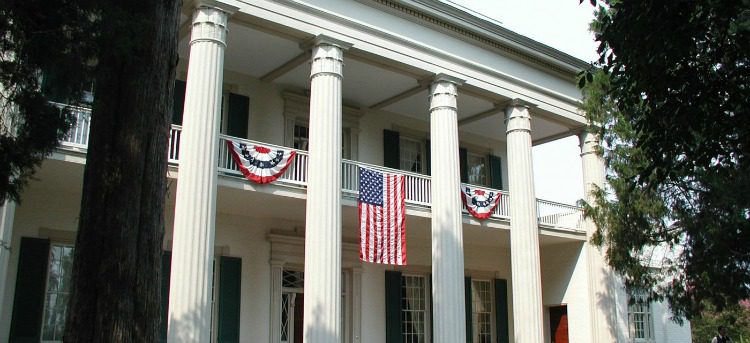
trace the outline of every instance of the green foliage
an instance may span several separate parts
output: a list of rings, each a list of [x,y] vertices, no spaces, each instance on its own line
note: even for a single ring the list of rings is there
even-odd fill
[[[717,311],[712,305],[707,304],[702,312],[691,320],[691,325],[692,337],[694,342],[710,342],[713,337],[717,335],[717,328],[721,325],[727,327],[727,333],[734,342],[750,342],[750,301],[745,301],[728,306],[722,311]]]
[[[51,153],[70,126],[66,111],[50,104],[41,90],[41,71],[55,70],[57,74],[57,85],[62,93],[74,99],[80,99],[81,89],[87,77],[92,54],[90,49],[91,31],[95,16],[83,8],[80,1],[60,0],[10,0],[0,6],[0,73],[0,153],[0,204],[8,197],[18,201],[19,192],[45,156]]]
[[[693,317],[708,303],[720,310],[750,296],[750,117],[750,0],[664,1],[600,1],[591,27],[599,43],[599,58],[594,68],[580,75],[585,97],[584,110],[603,139],[603,155],[608,167],[608,188],[595,191],[595,204],[584,204],[585,213],[599,225],[593,242],[606,247],[608,263],[621,274],[629,288],[650,289],[652,299],[668,299],[675,315]]]

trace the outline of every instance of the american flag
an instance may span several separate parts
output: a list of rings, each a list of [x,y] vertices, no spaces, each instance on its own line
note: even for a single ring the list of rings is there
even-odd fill
[[[407,261],[406,252],[405,200],[405,184],[403,175],[385,173],[360,167],[359,172],[359,200],[360,260],[368,262],[398,265],[406,265]]]

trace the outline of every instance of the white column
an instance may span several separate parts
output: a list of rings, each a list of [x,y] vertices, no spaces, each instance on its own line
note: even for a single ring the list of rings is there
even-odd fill
[[[0,208],[0,309],[3,309],[5,295],[4,297],[7,281],[7,274],[11,251],[11,243],[15,210],[16,205],[14,201],[8,199]]]
[[[441,74],[436,76],[430,90],[430,134],[431,154],[432,244],[432,251],[433,341],[439,343],[447,343],[466,342],[463,244],[460,193],[459,147],[457,117],[457,88],[464,81]]]
[[[304,317],[303,330],[305,343],[336,343],[342,341],[341,312],[341,260],[342,254],[341,229],[341,160],[342,108],[342,83],[343,51],[352,46],[325,36],[319,36],[313,41],[311,71],[309,159],[306,211]]]
[[[218,141],[224,58],[228,16],[237,8],[219,8],[198,2],[193,12],[189,59],[180,150],[179,175],[176,196],[169,303],[168,342],[210,342],[211,316],[211,304],[210,300],[214,246],[216,208]]]
[[[509,192],[510,198],[509,203],[511,235],[511,260],[513,293],[514,343],[543,343],[543,315],[540,268],[538,225],[532,163],[531,120],[528,105],[517,99],[511,102],[506,110],[507,142]]]
[[[616,342],[613,332],[616,328],[616,315],[613,298],[611,275],[604,258],[604,253],[598,248],[587,242],[586,247],[586,253],[588,265],[589,297],[591,332],[591,342]],[[581,150],[582,170],[585,200],[592,205],[594,200],[592,193],[597,187],[604,187],[605,179],[605,167],[604,160],[595,152],[599,145],[599,140],[596,134],[584,131],[579,136]],[[584,224],[586,228],[588,241],[596,230],[595,224],[589,219]]]

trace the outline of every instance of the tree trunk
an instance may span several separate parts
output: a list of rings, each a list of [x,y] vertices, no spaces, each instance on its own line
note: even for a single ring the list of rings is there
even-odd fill
[[[164,201],[166,194],[167,149],[174,77],[176,64],[180,0],[97,2],[101,24],[95,94],[87,159],[84,175],[82,200],[64,342],[154,342],[158,338],[160,295],[160,260],[164,229]]]

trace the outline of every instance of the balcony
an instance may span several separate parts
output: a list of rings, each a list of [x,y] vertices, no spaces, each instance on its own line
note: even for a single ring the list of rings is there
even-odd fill
[[[386,172],[405,174],[406,188],[406,205],[413,208],[430,209],[431,205],[431,180],[430,176],[382,167],[357,161],[342,160],[342,192],[345,197],[356,198],[358,194],[358,168],[361,166]],[[539,225],[544,227],[569,231],[583,231],[582,213],[579,207],[537,199],[537,212]],[[88,142],[90,110],[83,108],[76,108],[71,112],[75,121],[75,125],[63,140],[61,145],[65,149],[71,149],[85,152]],[[296,157],[294,163],[276,183],[282,185],[287,185],[297,187],[305,187],[307,183],[307,170],[309,157],[306,151],[296,150]],[[279,147],[271,144],[232,137],[225,135],[220,135],[219,154],[219,174],[240,177],[244,177],[231,157],[225,141],[229,139],[248,144],[260,144],[272,147]],[[181,126],[171,125],[168,153],[168,160],[170,164],[179,165],[179,144],[181,136]],[[486,188],[484,189],[502,194],[500,202],[489,219],[505,221],[510,221],[509,209],[510,194],[505,191]],[[463,208],[464,214],[468,216],[468,212]]]

